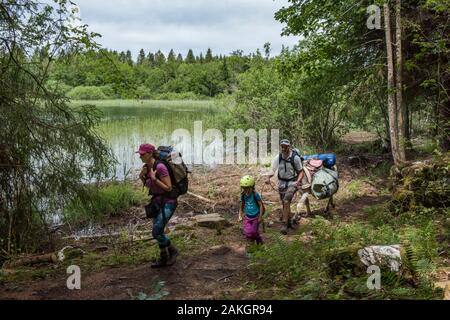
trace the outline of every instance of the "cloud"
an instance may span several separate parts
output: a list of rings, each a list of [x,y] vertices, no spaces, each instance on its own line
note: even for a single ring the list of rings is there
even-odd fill
[[[287,0],[192,0],[188,1],[182,0],[113,0],[107,1],[77,0],[83,22],[89,25],[90,30],[102,34],[102,38],[98,40],[104,47],[120,51],[130,49],[135,57],[140,49],[144,48],[146,52],[161,50],[167,54],[171,48],[185,56],[189,48],[193,49],[195,53],[206,52],[207,48],[211,48],[214,54],[228,54],[235,49],[242,49],[246,53],[254,52],[268,41],[272,44],[273,54],[277,54],[283,44],[291,47],[298,42],[298,37],[280,37],[283,25],[274,19],[274,13],[282,7],[287,5]]]

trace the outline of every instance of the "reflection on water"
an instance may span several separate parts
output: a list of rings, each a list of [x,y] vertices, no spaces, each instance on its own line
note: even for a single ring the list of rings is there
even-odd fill
[[[141,168],[142,164],[139,156],[135,153],[141,143],[150,143],[157,146],[162,145],[169,145],[173,143],[170,138],[173,132],[177,129],[186,129],[191,132],[193,132],[195,121],[202,121],[204,129],[213,127],[217,112],[212,104],[199,103],[198,105],[191,103],[187,105],[181,101],[179,105],[171,105],[170,107],[144,106],[98,107],[104,114],[102,121],[98,128],[100,135],[106,139],[118,161],[115,170],[115,177],[122,180],[128,173]]]

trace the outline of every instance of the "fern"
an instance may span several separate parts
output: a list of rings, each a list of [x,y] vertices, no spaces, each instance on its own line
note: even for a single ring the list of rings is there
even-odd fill
[[[409,271],[414,275],[418,273],[417,271],[417,267],[419,259],[418,255],[409,242],[404,242],[403,245],[404,251],[404,255],[402,263],[404,268]]]

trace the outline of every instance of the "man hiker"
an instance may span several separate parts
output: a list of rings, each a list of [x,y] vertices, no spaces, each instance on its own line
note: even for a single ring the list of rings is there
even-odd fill
[[[178,250],[172,245],[170,240],[164,233],[166,225],[172,216],[177,206],[177,198],[169,196],[173,188],[169,172],[169,168],[163,163],[159,161],[159,153],[153,144],[143,144],[136,153],[139,153],[141,160],[144,164],[139,177],[147,188],[151,191],[152,197],[151,203],[153,214],[153,221],[152,234],[159,244],[160,252],[160,258],[151,265],[152,268],[159,268],[173,265],[176,261],[178,254]]]
[[[278,189],[282,205],[282,218],[283,226],[281,230],[282,234],[286,235],[288,231],[288,228],[292,228],[291,221],[291,203],[296,192],[298,191],[304,176],[301,157],[298,152],[292,149],[291,144],[289,140],[284,139],[280,142],[281,152],[273,161],[271,171],[268,175],[266,182],[266,184],[271,184],[270,180],[278,170]]]

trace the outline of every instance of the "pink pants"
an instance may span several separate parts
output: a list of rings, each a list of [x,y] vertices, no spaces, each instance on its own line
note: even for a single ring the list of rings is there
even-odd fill
[[[256,241],[258,244],[263,242],[261,237],[259,233],[259,223],[258,218],[260,217],[250,218],[246,216],[244,218],[244,234],[247,240]]]

